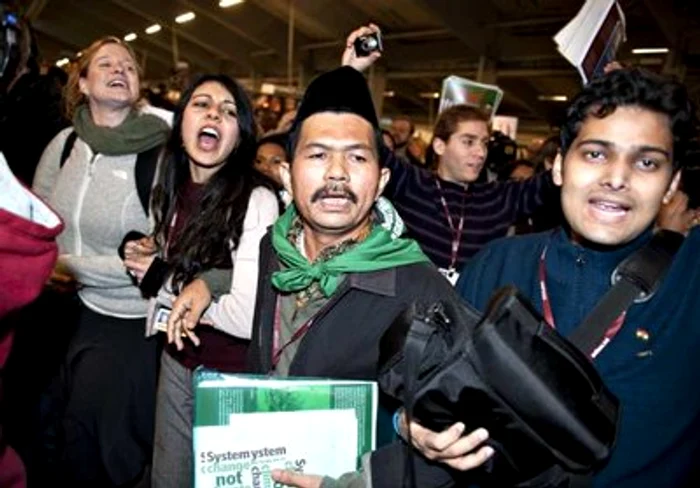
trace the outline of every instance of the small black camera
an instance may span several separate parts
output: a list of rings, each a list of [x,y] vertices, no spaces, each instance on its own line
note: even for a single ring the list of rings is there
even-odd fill
[[[357,57],[364,57],[369,56],[373,52],[377,51],[381,52],[383,48],[381,39],[381,35],[378,31],[367,35],[358,37],[354,42],[354,49]]]

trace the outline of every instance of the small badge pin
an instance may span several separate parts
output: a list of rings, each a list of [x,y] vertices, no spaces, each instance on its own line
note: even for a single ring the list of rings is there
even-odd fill
[[[648,331],[642,328],[638,328],[635,334],[636,338],[644,342],[648,342],[650,339],[650,335]]]

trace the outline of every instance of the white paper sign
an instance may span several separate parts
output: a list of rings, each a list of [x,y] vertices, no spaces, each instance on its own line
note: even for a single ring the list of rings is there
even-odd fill
[[[195,488],[234,487],[238,488],[271,487],[275,486],[269,475],[272,469],[288,469],[306,473],[336,477],[356,469],[358,442],[358,427],[355,409],[270,412],[231,414],[229,426],[203,426],[194,428]]]

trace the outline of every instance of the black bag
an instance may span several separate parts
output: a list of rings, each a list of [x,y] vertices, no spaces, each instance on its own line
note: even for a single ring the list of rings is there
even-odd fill
[[[483,426],[491,433],[487,444],[494,448],[495,455],[480,469],[467,473],[468,479],[489,486],[585,486],[595,472],[605,465],[614,447],[620,413],[619,401],[606,387],[588,357],[602,339],[608,324],[635,299],[647,299],[655,290],[683,239],[678,233],[661,232],[646,246],[623,262],[614,273],[616,283],[568,340],[553,330],[513,287],[502,288],[493,296],[482,319],[474,327],[473,311],[462,303],[443,301],[426,306],[414,305],[398,318],[382,338],[379,383],[384,392],[402,401],[408,417],[435,431],[440,431],[459,420],[466,425],[466,433]]]

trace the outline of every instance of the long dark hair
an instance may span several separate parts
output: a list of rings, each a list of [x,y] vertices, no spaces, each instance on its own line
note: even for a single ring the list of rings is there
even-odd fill
[[[203,270],[230,265],[231,241],[235,249],[239,243],[249,199],[253,189],[263,183],[253,172],[253,163],[256,151],[256,129],[251,102],[242,88],[230,77],[223,75],[204,75],[197,78],[184,92],[175,112],[173,127],[158,185],[154,190],[155,240],[161,250],[168,247],[168,262],[172,275],[173,289],[177,290],[191,281]],[[177,237],[177,243],[168,243],[170,226],[177,209],[177,203],[187,182],[190,178],[189,157],[185,150],[182,137],[182,126],[184,111],[197,87],[211,81],[220,83],[233,95],[237,111],[239,134],[237,144],[222,166],[206,183],[199,202]]]

